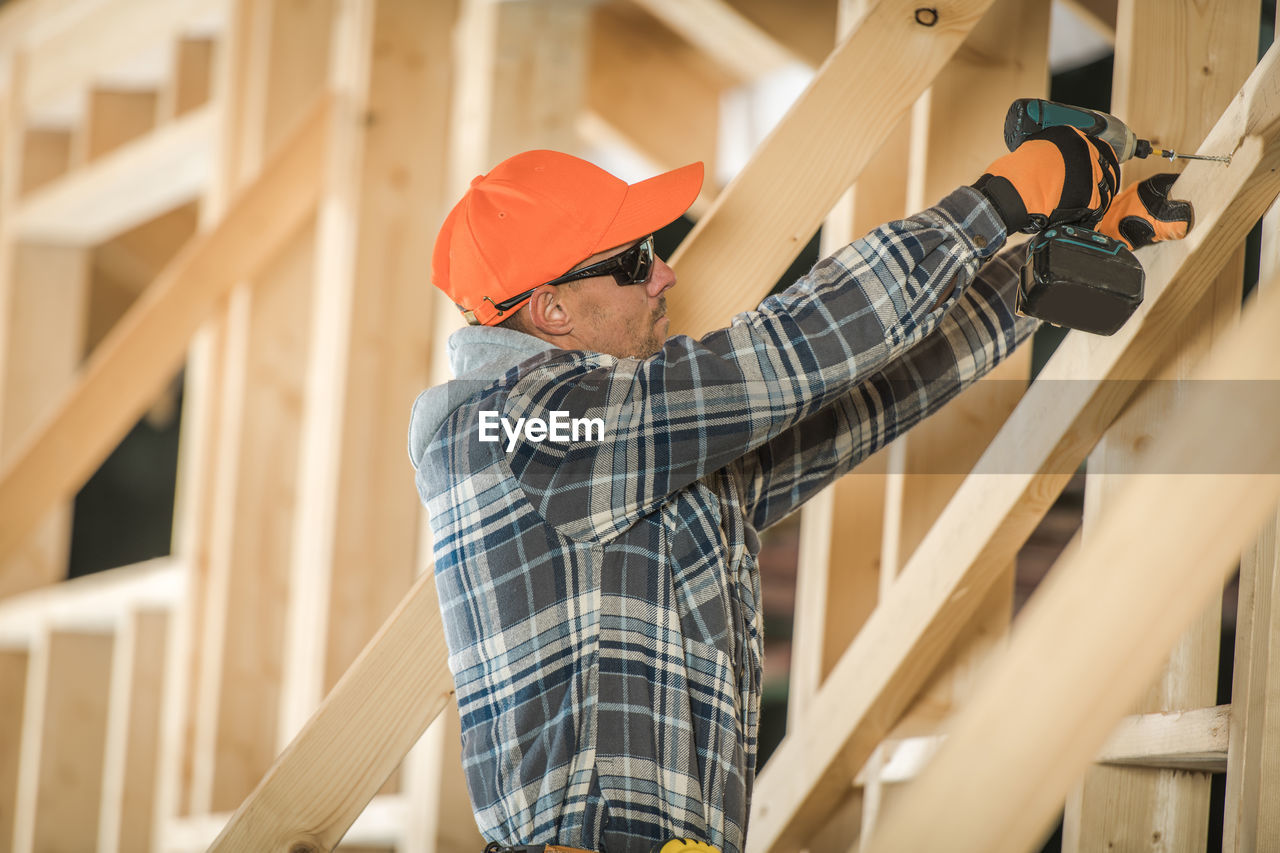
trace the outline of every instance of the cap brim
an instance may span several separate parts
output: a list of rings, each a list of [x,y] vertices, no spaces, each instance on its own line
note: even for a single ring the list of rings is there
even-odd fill
[[[650,234],[679,218],[695,201],[703,184],[704,174],[703,162],[695,162],[629,186],[618,213],[598,241],[593,253],[630,243]]]

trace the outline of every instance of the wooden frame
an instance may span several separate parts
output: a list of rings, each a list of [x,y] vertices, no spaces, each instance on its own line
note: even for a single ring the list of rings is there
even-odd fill
[[[200,229],[104,341],[55,411],[17,448],[11,422],[28,420],[12,391],[0,395],[0,556],[11,556],[80,484],[188,356],[182,487],[173,559],[0,600],[0,692],[15,698],[0,714],[0,846],[178,850],[321,850],[345,843],[425,852],[475,847],[477,836],[451,818],[466,809],[451,696],[425,529],[403,458],[403,421],[415,390],[447,376],[440,345],[459,317],[423,280],[435,225],[470,178],[517,149],[620,139],[661,168],[715,156],[720,96],[779,67],[822,60],[812,38],[830,28],[829,8],[800,3],[785,22],[761,0],[614,0],[610,3],[381,0],[28,0],[0,13],[0,107],[6,120],[0,171],[0,257],[38,278],[67,260],[176,205],[200,201]],[[1271,51],[1223,114],[1201,150],[1232,152],[1231,166],[1191,164],[1174,192],[1195,202],[1198,224],[1188,240],[1147,250],[1148,302],[1124,331],[1108,340],[1071,337],[1010,417],[978,404],[996,438],[971,475],[930,497],[904,485],[886,499],[885,474],[927,468],[928,430],[916,431],[898,460],[880,457],[804,509],[800,604],[808,615],[796,638],[791,731],[756,782],[749,853],[793,848],[846,853],[863,826],[862,850],[939,847],[912,813],[937,815],[949,849],[1020,849],[1033,841],[1089,763],[1228,773],[1227,850],[1280,843],[1263,803],[1277,777],[1277,648],[1274,477],[1192,482],[1227,510],[1247,493],[1271,521],[1246,556],[1234,706],[1192,698],[1180,712],[1133,715],[1124,698],[1190,609],[1159,613],[1130,586],[1116,587],[1146,630],[1113,620],[1080,643],[1053,643],[1103,561],[1132,553],[1116,529],[1157,507],[1186,513],[1186,496],[1138,484],[1099,512],[1100,536],[1063,559],[989,681],[925,696],[926,714],[907,715],[1035,523],[1144,380],[1175,361],[1170,339],[1280,186],[1277,52]],[[1044,58],[1039,37],[991,36],[1010,16],[979,22],[997,0],[944,0],[931,27],[900,0],[844,0],[848,34],[747,168],[709,207],[673,261],[685,283],[670,298],[678,325],[699,332],[756,303],[850,182],[859,181],[826,230],[843,241],[969,180],[999,149],[953,142],[991,124],[1023,83],[990,82],[993,53],[1017,46],[1024,74]],[[44,712],[71,703],[89,709],[72,798],[97,819],[73,839],[47,792],[66,723]],[[1139,51],[1167,38],[1137,10],[1146,0],[1071,0],[1118,36],[1118,67],[1162,67]],[[1113,680],[1075,696],[1025,697],[1012,688],[1049,662],[1096,669],[1105,639],[1134,647],[1130,660],[1104,660]],[[1184,522],[1181,544],[1224,567],[1256,519],[1236,512],[1217,528]],[[1218,366],[1274,345],[1257,329],[1280,305],[1269,296],[1224,343],[1207,344]],[[1207,428],[1196,413],[1149,416],[1157,448],[1194,440]],[[1240,80],[1213,66],[1214,103],[1187,95],[1186,119],[1211,119]],[[958,774],[976,764],[993,767],[985,813],[966,805]],[[988,727],[995,718],[1012,740],[1047,743],[1046,729],[1070,728],[1052,752],[1002,750]],[[278,433],[298,455],[271,468],[253,461]],[[1122,110],[1149,136],[1174,134],[1131,101]],[[0,347],[21,349],[12,308],[0,310]],[[1194,573],[1168,536],[1165,572]],[[608,56],[650,50],[655,61],[628,69]],[[1263,436],[1242,446],[1274,465],[1277,448]],[[971,418],[957,409],[937,422],[949,437]],[[850,512],[876,528],[850,547]],[[39,335],[79,322],[69,315],[34,323]],[[975,88],[1002,95],[952,114]],[[231,739],[254,745],[226,774]],[[881,556],[902,573],[876,591]],[[937,716],[956,710],[952,735],[933,735]],[[95,669],[67,665],[78,642]],[[228,706],[247,696],[262,700],[252,714]],[[1166,587],[1153,579],[1140,589],[1155,599]],[[467,47],[451,56],[454,23]]]

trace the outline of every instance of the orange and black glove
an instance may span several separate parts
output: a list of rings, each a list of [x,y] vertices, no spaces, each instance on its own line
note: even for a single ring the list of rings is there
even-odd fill
[[[1161,173],[1132,185],[1118,195],[1097,227],[1099,232],[1123,242],[1131,249],[1137,249],[1155,242],[1186,237],[1193,221],[1193,208],[1189,202],[1168,199],[1169,189],[1178,177],[1178,173]]]
[[[973,186],[991,199],[1010,233],[1021,230],[1032,234],[1056,223],[1078,223],[1089,227],[1103,216],[1118,187],[1119,173],[1116,155],[1107,143],[1097,140],[1070,126],[1053,126],[1030,136],[1017,149],[993,162]]]

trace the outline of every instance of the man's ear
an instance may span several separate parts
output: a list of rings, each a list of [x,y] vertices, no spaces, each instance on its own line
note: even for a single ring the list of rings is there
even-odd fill
[[[572,314],[560,290],[549,286],[536,291],[528,303],[531,324],[541,333],[551,336],[559,336],[571,333],[574,326]]]

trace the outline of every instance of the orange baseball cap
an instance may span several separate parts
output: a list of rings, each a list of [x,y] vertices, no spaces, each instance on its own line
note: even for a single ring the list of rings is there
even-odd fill
[[[703,164],[699,161],[631,185],[587,161],[555,150],[533,150],[513,156],[471,182],[470,188],[446,218],[433,248],[432,279],[475,324],[491,325],[503,321],[524,302],[500,313],[495,305],[559,276],[597,252],[637,241],[680,217],[695,200],[703,182]]]

